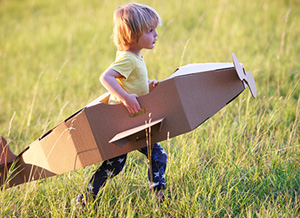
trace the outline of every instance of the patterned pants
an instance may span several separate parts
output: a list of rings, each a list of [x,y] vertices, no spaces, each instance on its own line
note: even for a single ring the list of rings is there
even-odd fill
[[[121,172],[126,162],[127,154],[126,154],[104,161],[102,164],[92,177],[89,183],[88,187],[88,191],[91,191],[95,198],[101,187],[102,188],[105,185],[108,178],[112,178]],[[165,189],[165,173],[167,161],[167,155],[164,150],[159,143],[156,143],[151,146],[151,152],[152,150],[151,156],[152,170],[148,169],[148,178],[150,189],[157,191],[161,189]],[[148,157],[148,151],[147,147],[137,150],[142,153]]]

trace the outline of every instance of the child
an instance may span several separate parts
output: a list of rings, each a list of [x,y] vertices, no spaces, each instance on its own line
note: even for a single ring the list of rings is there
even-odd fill
[[[157,80],[148,80],[147,69],[144,60],[141,54],[142,49],[153,49],[158,35],[156,29],[161,23],[161,19],[155,10],[148,6],[132,3],[117,7],[114,13],[114,27],[113,31],[114,37],[114,41],[118,49],[115,62],[111,64],[107,70],[101,75],[100,80],[103,85],[110,93],[109,103],[112,104],[122,103],[130,113],[135,113],[141,110],[137,97],[149,93],[149,88],[157,86]],[[87,193],[91,193],[94,200],[100,188],[104,186],[108,178],[112,178],[121,172],[126,161],[127,153],[126,154],[104,161],[100,167],[91,178],[85,195],[81,194],[76,199],[77,204],[85,205],[87,198]],[[152,170],[148,170],[148,177],[150,189],[154,191],[159,200],[163,200],[163,194],[162,190],[165,189],[165,182],[164,175],[166,168],[167,156],[163,149],[158,142],[151,146]],[[148,155],[147,147],[138,150],[146,156]]]

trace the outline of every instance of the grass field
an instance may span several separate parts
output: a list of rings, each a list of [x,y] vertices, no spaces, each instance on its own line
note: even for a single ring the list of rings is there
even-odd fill
[[[235,53],[247,71],[251,71],[255,78],[258,91],[257,99],[252,98],[248,89],[234,101],[194,131],[161,143],[168,154],[168,164],[166,178],[167,186],[166,193],[170,193],[171,200],[158,205],[149,192],[147,182],[147,160],[137,152],[130,152],[126,167],[120,175],[113,179],[100,192],[96,202],[80,212],[74,206],[73,198],[85,188],[90,177],[99,164],[44,180],[25,184],[6,190],[0,189],[0,217],[96,217],[300,217],[300,116],[300,0],[255,0],[249,1],[227,0],[175,0],[138,1],[154,7],[163,18],[163,25],[158,28],[159,39],[153,50],[143,52],[150,78],[160,80],[168,77],[177,67],[191,63],[220,62],[231,62],[231,54]],[[106,91],[97,80],[114,59],[116,50],[111,37],[113,24],[112,15],[115,8],[127,1],[90,0],[86,1],[0,0],[0,132],[10,143],[11,148],[16,155],[42,134]]]

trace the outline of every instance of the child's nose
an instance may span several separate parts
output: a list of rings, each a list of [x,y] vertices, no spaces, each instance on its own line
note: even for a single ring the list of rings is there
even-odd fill
[[[158,35],[157,31],[155,29],[155,37],[159,36]]]

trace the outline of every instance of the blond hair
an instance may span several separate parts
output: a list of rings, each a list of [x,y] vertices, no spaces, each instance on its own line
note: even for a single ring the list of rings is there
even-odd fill
[[[157,12],[152,8],[148,6],[135,3],[130,3],[119,7],[115,10],[114,15],[114,28],[113,30],[114,42],[117,47],[120,51],[124,50],[130,46],[132,42],[137,41],[142,34],[144,30],[150,28],[151,26],[156,27],[161,25],[161,19]]]

